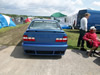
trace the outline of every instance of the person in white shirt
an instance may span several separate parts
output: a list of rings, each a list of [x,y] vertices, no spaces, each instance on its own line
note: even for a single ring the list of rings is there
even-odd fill
[[[80,24],[80,34],[78,40],[77,47],[80,47],[81,44],[81,46],[80,50],[86,51],[86,49],[84,49],[84,42],[83,37],[87,31],[88,17],[89,19],[90,15],[89,13],[85,13],[85,16],[81,19]]]

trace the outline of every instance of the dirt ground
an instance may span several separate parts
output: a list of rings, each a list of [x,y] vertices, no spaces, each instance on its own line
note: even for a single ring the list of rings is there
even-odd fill
[[[16,45],[20,42],[22,41],[22,37],[24,33],[28,26],[29,25],[23,25],[23,26],[16,28],[10,30],[5,32],[6,33],[1,33],[0,36],[0,45],[4,45],[8,46],[12,45]]]

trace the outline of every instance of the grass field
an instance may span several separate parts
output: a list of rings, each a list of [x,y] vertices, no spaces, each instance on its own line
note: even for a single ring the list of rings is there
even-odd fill
[[[23,32],[24,33],[27,28],[27,26],[30,24],[28,23],[26,24],[17,25],[16,27],[8,27],[0,29],[0,45],[19,45],[17,44],[21,45],[22,44],[18,44],[22,41]],[[64,29],[64,30],[66,33],[68,37],[68,49],[79,49],[77,46],[77,42],[79,35],[79,30],[74,29],[76,30],[68,29]],[[99,36],[100,36],[100,33],[96,34]],[[85,48],[88,49],[86,46],[86,45],[85,43]],[[100,48],[99,49],[100,51]]]
[[[18,28],[24,25],[28,24],[30,23],[27,23],[23,24],[19,24],[14,27],[7,27],[0,29],[0,34],[10,30],[16,28]]]
[[[68,48],[71,49],[78,49],[77,46],[77,42],[79,35],[79,30],[66,29],[63,30],[66,32],[66,33],[68,37]]]
[[[68,36],[68,49],[79,49],[79,47],[77,47],[77,43],[79,35],[79,30],[74,29],[76,30],[69,29],[64,29],[64,30]],[[84,45],[86,49],[88,49],[90,48],[87,48],[86,43],[86,41]],[[100,33],[97,32],[98,38],[100,35]],[[100,48],[97,49],[100,50]]]

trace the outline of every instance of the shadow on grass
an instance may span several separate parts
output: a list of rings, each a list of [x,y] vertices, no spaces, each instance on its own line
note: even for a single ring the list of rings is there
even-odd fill
[[[70,45],[69,44],[67,49],[74,49],[79,50],[79,48],[75,46]]]
[[[22,41],[20,41],[16,47],[15,47],[10,56],[15,58],[22,59],[42,59],[40,60],[49,59],[55,59],[53,60],[61,59],[61,56],[50,56],[44,55],[46,56],[42,56],[38,55],[40,56],[32,55],[26,55],[25,56],[24,51],[22,47]]]

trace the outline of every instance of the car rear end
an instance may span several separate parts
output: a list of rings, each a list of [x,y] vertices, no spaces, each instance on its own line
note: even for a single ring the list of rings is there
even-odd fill
[[[63,30],[62,30],[60,26],[56,21],[46,20],[33,20],[35,21],[31,21],[33,22],[31,23],[26,31],[23,36],[23,41],[22,45],[24,49],[25,54],[34,55],[64,55],[65,52],[68,45],[67,44],[67,40],[68,40],[67,36]]]

